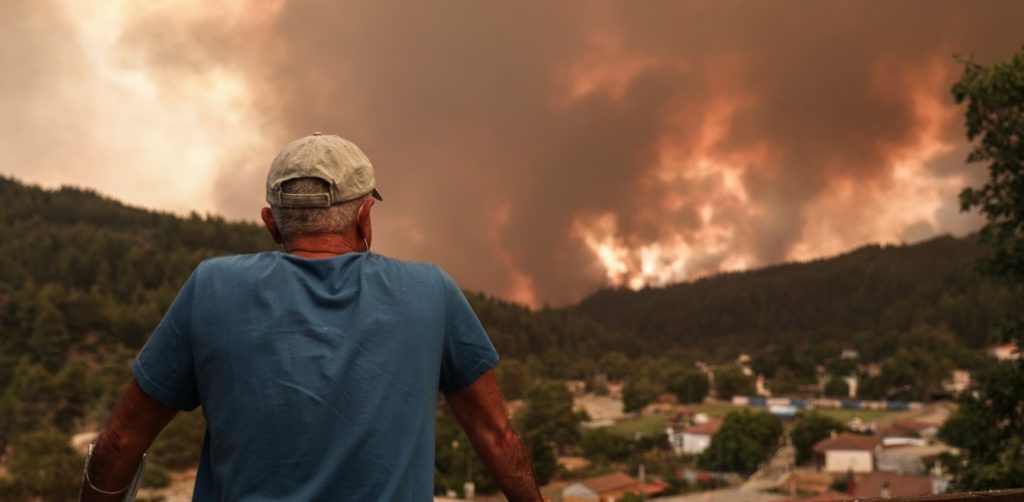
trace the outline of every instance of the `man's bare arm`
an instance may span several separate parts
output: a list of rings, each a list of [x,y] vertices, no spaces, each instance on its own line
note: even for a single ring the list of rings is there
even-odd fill
[[[455,417],[467,434],[475,450],[508,499],[513,502],[544,500],[537,484],[530,457],[511,424],[492,370],[488,371],[467,388],[445,397]]]
[[[97,440],[90,463],[87,467],[89,479],[93,486],[105,491],[115,492],[127,486],[135,473],[143,455],[160,431],[167,425],[177,412],[175,408],[166,406],[144,393],[132,378],[110,421]],[[102,502],[123,500],[125,494],[109,495],[94,491],[83,479],[81,502]]]

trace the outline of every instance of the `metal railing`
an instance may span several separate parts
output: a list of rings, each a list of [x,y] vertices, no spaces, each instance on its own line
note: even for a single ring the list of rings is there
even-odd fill
[[[850,501],[867,502],[892,502],[896,501],[901,502],[951,502],[958,501],[981,502],[1024,502],[1024,488],[1016,489],[976,492],[952,493],[907,497],[869,498],[849,499]]]

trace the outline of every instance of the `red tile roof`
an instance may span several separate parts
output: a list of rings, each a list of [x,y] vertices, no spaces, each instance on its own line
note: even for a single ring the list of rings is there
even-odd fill
[[[818,452],[822,452],[832,450],[847,450],[874,451],[880,441],[876,438],[857,434],[847,433],[842,433],[834,437],[825,439],[816,443],[813,447],[813,451]]]
[[[706,423],[691,425],[683,430],[683,433],[699,435],[715,435],[721,427],[722,421],[718,419],[709,419]]]
[[[915,436],[920,435],[923,431],[936,426],[911,419],[902,419],[894,422],[880,432],[882,436],[889,437]]]
[[[635,485],[639,485],[639,481],[620,471],[609,474],[581,480],[579,482],[596,493],[603,493],[609,491],[632,487]]]
[[[648,496],[652,496],[660,494],[672,485],[661,480],[656,479],[641,487],[643,494]]]

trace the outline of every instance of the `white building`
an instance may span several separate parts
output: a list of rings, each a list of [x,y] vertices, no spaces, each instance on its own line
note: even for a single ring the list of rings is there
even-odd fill
[[[681,429],[681,430],[671,427],[667,430],[669,442],[674,452],[678,455],[697,455],[701,453],[710,445],[711,439],[720,428],[722,424],[721,420],[715,419],[707,419]]]
[[[683,430],[682,435],[682,453],[690,455],[696,455],[701,453],[710,445],[712,437],[717,433],[723,423],[719,420],[715,419],[711,419],[704,423],[695,424]]]
[[[971,374],[968,370],[956,369],[951,374],[950,378],[942,383],[944,390],[957,394],[962,392],[971,386]]]
[[[999,361],[1001,362],[1015,360],[1020,358],[1021,354],[1017,350],[1017,344],[1012,342],[994,346],[989,348],[988,353]]]
[[[866,473],[875,471],[874,457],[876,452],[880,447],[878,439],[873,437],[848,433],[842,433],[823,440],[814,445],[813,450],[824,461],[820,463],[823,471],[833,473],[845,473],[851,471],[857,473]]]

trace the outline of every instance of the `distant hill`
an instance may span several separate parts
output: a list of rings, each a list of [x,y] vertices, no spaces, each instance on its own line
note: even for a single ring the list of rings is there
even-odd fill
[[[69,336],[57,341],[51,357],[59,360],[66,350],[87,340],[92,347],[122,346],[130,355],[141,346],[189,274],[200,261],[213,256],[279,249],[261,225],[193,214],[186,217],[128,206],[90,190],[70,187],[49,190],[0,176],[0,260],[0,329],[21,335],[0,340],[0,392],[6,383],[20,354],[33,354],[32,329],[51,302],[56,309],[55,324],[63,325]],[[532,353],[552,348],[574,353],[584,346],[592,353],[607,350],[628,350],[628,337],[614,335],[590,319],[568,311],[548,310],[534,312],[524,307],[481,294],[466,293],[502,355],[525,360]]]
[[[979,347],[990,341],[991,330],[1009,309],[1009,291],[977,273],[976,261],[985,252],[974,236],[959,238],[947,236],[912,245],[890,246],[871,245],[831,258],[721,275],[672,286],[639,290],[605,289],[592,294],[572,309],[608,327],[633,332],[649,346],[646,352],[654,353],[673,347],[699,347],[722,349],[725,353],[752,352],[772,343],[842,343],[886,336],[924,325],[949,328],[966,346]]]
[[[993,324],[1007,309],[1009,292],[977,274],[974,263],[984,251],[974,238],[942,237],[910,246],[869,246],[829,259],[721,275],[677,285],[639,290],[607,289],[596,292],[573,308],[534,310],[479,293],[466,293],[502,355],[522,360],[549,351],[593,357],[613,350],[631,355],[658,355],[671,348],[696,349],[725,356],[777,342],[845,342],[859,335],[881,335],[923,324],[948,326],[964,344],[977,347],[987,343]],[[140,346],[195,264],[209,256],[277,249],[260,225],[195,214],[184,217],[132,207],[88,190],[66,187],[51,191],[0,176],[0,233],[0,326],[13,332],[26,331],[35,318],[34,304],[40,295],[54,299],[74,340],[86,332],[99,333],[98,343],[119,343],[132,350]],[[26,349],[22,339],[4,355],[13,361],[13,348]],[[0,385],[7,372],[0,363]]]

